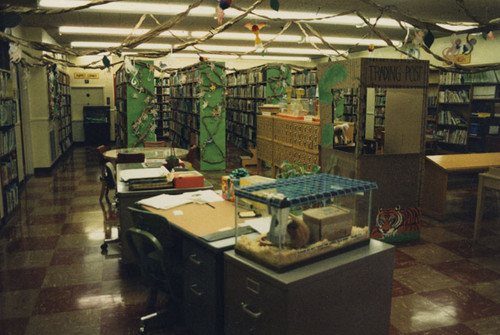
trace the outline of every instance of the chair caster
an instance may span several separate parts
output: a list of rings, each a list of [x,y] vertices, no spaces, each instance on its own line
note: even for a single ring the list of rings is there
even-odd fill
[[[101,253],[104,254],[108,252],[108,247],[107,243],[103,243],[100,247],[101,249]]]

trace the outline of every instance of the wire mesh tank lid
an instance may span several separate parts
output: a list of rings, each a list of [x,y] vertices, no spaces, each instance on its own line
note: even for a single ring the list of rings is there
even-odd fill
[[[282,179],[270,182],[241,187],[235,189],[235,195],[254,200],[261,203],[268,204],[273,207],[282,208],[297,206],[329,199],[335,197],[345,196],[356,193],[379,189],[376,183],[327,174],[316,174],[287,179]]]

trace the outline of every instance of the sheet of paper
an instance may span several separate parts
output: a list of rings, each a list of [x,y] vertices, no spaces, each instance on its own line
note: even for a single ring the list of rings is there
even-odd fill
[[[199,190],[201,191],[188,192],[182,193],[184,194],[179,195],[194,202],[201,203],[208,203],[212,202],[225,201],[221,196],[214,191],[212,190]]]
[[[158,177],[166,176],[170,172],[164,167],[162,166],[158,168],[133,169],[124,170],[120,172],[120,176],[121,180],[126,181],[124,182],[134,179],[159,178]]]
[[[240,224],[243,226],[244,225],[248,225],[250,226],[261,234],[265,234],[269,232],[271,221],[272,216],[267,216],[265,217],[250,219],[245,220],[244,224]]]
[[[138,203],[159,209],[168,209],[193,202],[193,201],[187,198],[182,197],[178,195],[173,195],[161,194],[156,196],[140,200]]]

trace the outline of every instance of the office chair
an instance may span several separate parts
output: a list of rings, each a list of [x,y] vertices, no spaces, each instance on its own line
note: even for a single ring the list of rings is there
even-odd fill
[[[145,154],[143,153],[118,153],[117,156],[117,163],[141,163],[145,161]]]
[[[144,148],[159,147],[167,147],[167,142],[165,141],[144,141],[143,144],[144,144]]]
[[[104,196],[108,204],[111,203],[108,196],[109,190],[115,188],[115,184],[114,169],[113,165],[105,160],[103,155],[108,149],[103,145],[97,146],[97,151],[99,163],[101,167],[101,174],[100,178],[101,184],[101,191],[99,200],[101,203]]]
[[[147,301],[147,315],[141,318],[141,332],[147,332],[152,328],[173,326],[180,317],[182,294],[182,246],[179,239],[175,236],[167,219],[157,214],[136,208],[128,207],[135,226],[126,231],[127,242],[140,267],[143,278],[150,289]],[[156,309],[158,292],[162,290],[167,294],[168,302],[166,308]]]

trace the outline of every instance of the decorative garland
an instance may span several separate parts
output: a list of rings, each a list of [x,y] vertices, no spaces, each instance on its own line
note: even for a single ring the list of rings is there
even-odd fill
[[[387,36],[358,11],[352,10],[333,15],[318,16],[310,19],[297,18],[285,19],[269,17],[253,12],[264,0],[258,0],[246,9],[239,8],[230,1],[226,0],[223,5],[219,0],[217,7],[222,10],[230,6],[243,13],[242,14],[213,29],[203,37],[184,42],[169,51],[155,51],[139,53],[137,57],[156,58],[165,56],[206,41],[221,32],[226,30],[250,14],[263,18],[271,22],[285,23],[284,27],[269,43],[273,41],[287,29],[291,23],[297,24],[306,38],[310,33],[321,40],[322,44],[337,52],[337,57],[347,58],[351,48],[345,54],[341,54],[307,23],[356,13],[365,23],[369,29],[386,42],[386,44],[410,59],[415,59],[418,54],[414,48],[408,50],[407,46],[398,47],[393,44]],[[0,32],[0,39],[30,49],[52,53],[75,56],[92,55],[103,53],[120,55],[123,48],[131,48],[149,41],[157,36],[162,32],[167,31],[182,21],[192,9],[199,6],[203,0],[197,0],[185,10],[141,36],[135,37],[128,36],[119,47],[86,51],[77,51],[73,49],[42,42],[32,42]],[[385,15],[399,22],[402,29],[406,32],[410,29],[402,22],[407,22],[413,26],[416,34],[420,31],[425,31],[427,35],[433,36],[431,30],[453,34],[453,31],[440,27],[437,23],[414,18],[399,11],[396,6],[382,6],[371,0],[360,0],[379,11],[379,17]],[[58,9],[37,9],[7,5],[0,5],[0,13],[22,15],[39,14],[50,15],[71,12],[102,4],[115,2],[123,0],[94,0],[84,5],[75,7]],[[18,59],[17,62],[23,66],[40,66],[50,64],[59,64],[70,67],[87,68],[98,68],[102,69],[119,64],[123,61],[112,64],[105,64],[104,59],[101,66],[94,62],[88,65],[78,65],[66,60],[59,60],[47,55],[36,57],[24,50],[23,54],[35,62],[30,63],[23,59]],[[478,25],[462,32],[463,34],[480,33],[493,39],[492,31],[500,29],[500,19],[494,19],[487,22],[473,15],[466,7],[463,0],[456,0],[457,6]],[[417,46],[437,60],[453,67],[452,70],[462,72],[475,72],[500,68],[499,64],[486,66],[468,67],[461,66],[449,59],[432,52],[428,43]],[[271,6],[275,11],[279,11],[279,0],[271,0]],[[316,49],[319,50],[316,44],[309,39],[309,43]],[[449,67],[441,67],[432,65],[436,68],[448,71]],[[367,50],[372,51],[374,46],[369,46]],[[241,55],[246,53],[229,53],[235,55]],[[331,59],[331,55],[323,55]]]

